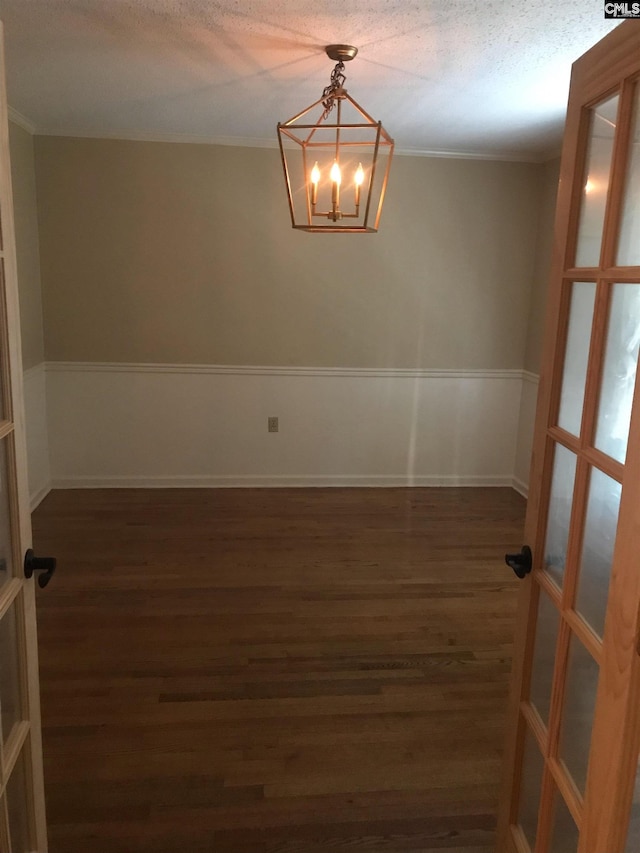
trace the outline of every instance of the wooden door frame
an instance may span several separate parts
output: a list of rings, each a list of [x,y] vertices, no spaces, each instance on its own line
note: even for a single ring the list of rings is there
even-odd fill
[[[627,20],[573,64],[560,171],[549,287],[544,328],[544,341],[530,470],[530,484],[524,538],[533,550],[533,570],[524,583],[518,599],[513,665],[507,715],[508,721],[500,799],[497,848],[500,853],[518,853],[521,846],[511,833],[511,824],[517,825],[519,774],[523,751],[525,722],[521,712],[523,692],[529,681],[535,635],[538,585],[550,593],[542,569],[546,520],[539,517],[550,488],[553,458],[550,430],[558,407],[567,331],[566,311],[561,310],[568,291],[564,278],[595,280],[606,277],[606,269],[580,270],[579,276],[568,266],[573,263],[586,154],[586,138],[589,131],[589,105],[599,102],[619,88],[621,79],[638,72],[640,51],[640,22]],[[631,767],[637,767],[640,726],[630,713],[634,702],[640,702],[640,660],[636,650],[639,625],[640,571],[635,579],[613,572],[601,659],[601,673],[593,731],[594,749],[590,761],[584,803],[585,819],[579,853],[618,850],[623,842],[634,783],[603,785],[603,779],[629,779]],[[630,435],[639,439],[630,443],[624,468],[623,495],[613,564],[621,565],[639,557],[631,552],[631,530],[637,543],[640,539],[640,373],[637,378]],[[615,223],[610,215],[604,224],[602,256],[606,267],[613,265]],[[609,193],[621,195],[626,161],[612,175]],[[624,739],[618,738],[616,750],[605,734],[614,719],[624,728]],[[585,409],[597,390],[597,377],[589,376],[585,396]],[[564,792],[571,811],[581,807],[571,791]],[[625,104],[618,120],[630,122],[630,111]],[[611,460],[597,459],[598,466],[608,472]],[[618,671],[623,674],[611,685],[611,673]],[[628,268],[628,276],[638,275],[637,268]],[[611,831],[611,823],[618,822],[617,830]],[[603,817],[616,814],[617,821]],[[621,659],[618,646],[625,650]],[[616,282],[622,269],[617,267]]]
[[[11,476],[15,477],[16,490],[11,499],[12,526],[17,543],[13,550],[15,571],[20,572],[25,552],[32,542],[31,515],[27,469],[26,434],[18,281],[8,127],[8,107],[6,93],[4,26],[0,20],[0,210],[2,214],[2,242],[0,256],[4,263],[4,282],[9,370],[4,357],[2,382],[7,391],[5,398],[9,406],[5,416],[13,421],[13,428],[9,438],[13,446],[13,460],[7,459]],[[21,595],[23,604],[22,615],[18,614],[18,626],[22,701],[28,722],[20,723],[19,739],[25,758],[25,769],[32,782],[30,796],[33,820],[29,820],[30,832],[37,851],[43,853],[47,850],[47,841],[42,754],[42,746],[35,592],[34,581],[15,576],[6,586],[22,587],[12,598],[16,602]],[[15,755],[9,757],[11,762],[17,758],[17,749]]]

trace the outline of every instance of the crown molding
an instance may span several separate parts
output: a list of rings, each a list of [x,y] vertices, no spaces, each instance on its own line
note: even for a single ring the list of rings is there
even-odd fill
[[[394,155],[405,156],[474,160],[507,162],[540,163],[544,162],[548,159],[546,155],[527,152],[493,152],[465,151],[454,151],[434,149],[409,149],[394,149]]]
[[[37,131],[35,123],[15,109],[9,105],[8,110],[8,116],[9,120],[20,127],[31,135],[35,135]]]
[[[278,148],[278,138],[209,136],[177,133],[161,133],[138,131],[99,131],[70,127],[59,127],[53,128],[39,127],[35,132],[42,136],[115,140],[123,141],[213,145],[274,149]],[[524,152],[508,152],[453,151],[434,149],[396,148],[394,152],[396,156],[426,157],[509,162],[542,163],[551,158],[544,154],[536,154]]]
[[[38,136],[97,139],[124,141],[214,145],[237,147],[272,148],[278,148],[277,138],[223,137],[176,133],[161,133],[130,131],[97,131],[74,128],[57,128],[49,129],[45,127],[37,129]]]

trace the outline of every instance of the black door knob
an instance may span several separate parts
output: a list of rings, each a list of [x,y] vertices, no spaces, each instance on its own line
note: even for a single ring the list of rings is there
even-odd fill
[[[34,572],[41,572],[38,578],[38,583],[41,588],[46,587],[55,572],[57,562],[55,557],[36,557],[32,548],[26,551],[24,562],[24,574],[26,578],[31,578]]]
[[[523,545],[520,553],[514,554],[505,554],[505,563],[512,568],[518,578],[523,579],[527,574],[531,572],[532,566],[532,552],[528,545]]]

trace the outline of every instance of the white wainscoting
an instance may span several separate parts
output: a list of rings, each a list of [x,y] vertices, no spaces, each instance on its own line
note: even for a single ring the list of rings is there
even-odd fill
[[[45,364],[42,363],[24,371],[24,390],[28,475],[31,507],[33,511],[51,488],[50,458],[47,421],[46,382]]]
[[[47,401],[52,483],[54,488],[119,487],[323,486],[513,485],[523,371],[458,371],[109,364],[51,362],[47,364]],[[279,433],[267,433],[267,417],[279,417]]]
[[[538,375],[524,370],[522,377],[522,390],[516,447],[513,485],[516,490],[526,497],[528,493],[530,467],[538,389]]]

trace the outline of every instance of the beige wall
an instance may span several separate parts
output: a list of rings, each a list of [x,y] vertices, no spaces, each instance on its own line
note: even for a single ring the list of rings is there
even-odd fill
[[[27,369],[44,361],[44,347],[38,233],[33,137],[20,127],[9,122],[11,167],[16,235],[17,262],[21,323],[23,367]]]
[[[559,179],[560,159],[555,159],[543,165],[542,188],[539,213],[538,237],[535,267],[529,312],[524,368],[532,373],[539,373],[544,329],[545,312],[552,251],[556,199]]]
[[[35,137],[46,349],[47,360],[320,366],[456,368],[523,368],[531,284],[534,276],[541,166],[448,159],[396,157],[379,235],[308,235],[290,229],[279,156],[275,150],[195,145]]]

